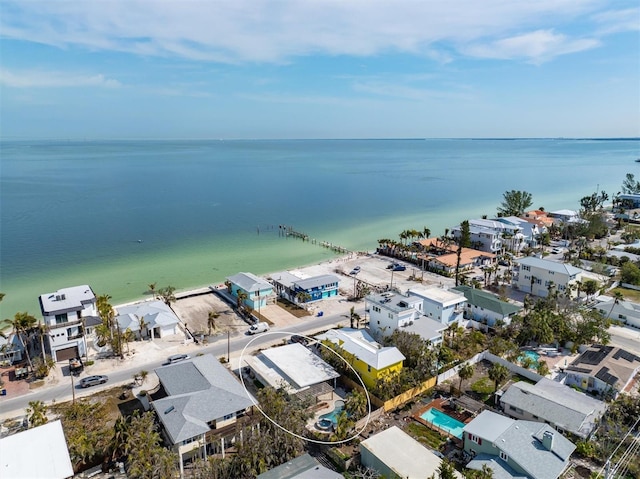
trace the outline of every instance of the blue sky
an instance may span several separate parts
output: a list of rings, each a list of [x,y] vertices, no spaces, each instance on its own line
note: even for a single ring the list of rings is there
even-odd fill
[[[376,138],[433,137],[640,137],[640,7],[637,0],[410,0],[292,0],[142,1],[138,0],[26,1],[3,0],[0,4],[0,122],[2,138]]]

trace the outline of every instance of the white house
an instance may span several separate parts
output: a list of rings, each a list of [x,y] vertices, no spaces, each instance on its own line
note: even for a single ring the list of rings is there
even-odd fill
[[[118,307],[116,320],[122,333],[128,329],[135,333],[139,338],[160,338],[170,335],[179,334],[179,320],[171,308],[161,301],[155,300]]]
[[[629,326],[640,328],[640,305],[630,301],[622,300],[617,302],[612,298],[608,299],[608,300],[601,302],[595,306],[595,309],[599,310],[604,316],[616,321],[620,321]]]
[[[487,252],[494,253],[500,252],[503,248],[518,251],[525,246],[524,242],[525,238],[522,232],[522,227],[494,220],[478,219],[469,220],[469,228],[471,244],[477,249]],[[452,229],[452,234],[456,239],[460,237],[461,231],[461,226],[459,225]]]
[[[581,269],[568,264],[553,261],[535,257],[525,257],[514,261],[514,269],[512,279],[512,285],[521,291],[530,293],[536,296],[546,297],[549,293],[550,286],[554,288],[560,293],[564,293],[569,286],[583,280],[587,272]],[[575,296],[575,292],[571,292],[572,296]]]
[[[365,298],[365,309],[369,311],[370,317],[369,328],[372,334],[376,338],[390,336],[396,329],[408,326],[418,319],[422,314],[423,299],[416,296],[410,297],[391,292],[386,292],[381,294],[376,294],[370,295]]]
[[[519,232],[523,235],[525,243],[532,247],[536,247],[540,236],[544,231],[539,228],[537,223],[528,221],[525,219],[514,216],[510,216],[506,217],[502,217],[495,219],[500,222],[515,227],[520,228]]]
[[[465,295],[467,301],[466,305],[465,318],[475,322],[474,327],[482,329],[492,327],[499,321],[505,325],[509,325],[513,317],[521,311],[523,307],[503,301],[492,293],[465,285],[455,287],[452,291],[458,291]]]
[[[56,420],[34,428],[5,437],[0,439],[0,469],[2,478],[39,478],[62,479],[73,477],[74,473],[61,421]]]
[[[81,356],[86,354],[86,327],[94,326],[100,322],[96,306],[96,297],[90,286],[85,285],[61,289],[51,294],[44,294],[39,297],[39,302],[45,325],[49,329],[48,339],[53,358],[57,361],[62,361]]]
[[[456,291],[451,291],[436,287],[431,288],[411,288],[408,292],[409,297],[416,297],[422,300],[422,313],[429,318],[440,322],[446,325],[462,320],[467,299],[464,294]]]

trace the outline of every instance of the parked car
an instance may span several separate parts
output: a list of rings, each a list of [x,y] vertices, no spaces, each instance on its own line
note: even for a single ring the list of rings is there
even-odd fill
[[[406,269],[407,268],[403,265],[399,264],[395,264],[392,269],[392,271],[405,271]]]
[[[190,356],[187,354],[176,354],[168,357],[167,362],[164,364],[172,364],[185,360],[190,359]]]
[[[259,334],[257,333],[265,332],[269,330],[269,325],[265,322],[258,322],[258,323],[251,325],[247,333],[250,335]]]
[[[356,266],[351,270],[350,275],[357,275],[360,271],[361,270],[360,266]]]
[[[108,376],[104,375],[94,375],[83,378],[80,382],[80,387],[85,388],[97,385],[106,383],[108,380]]]
[[[292,335],[290,339],[290,342],[293,343],[299,343],[305,346],[308,344],[308,340],[304,337],[299,335]]]

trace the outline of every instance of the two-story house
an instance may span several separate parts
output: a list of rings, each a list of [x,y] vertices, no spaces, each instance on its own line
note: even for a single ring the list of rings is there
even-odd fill
[[[47,335],[52,356],[56,362],[86,355],[87,351],[86,333],[85,328],[94,326],[101,323],[97,310],[95,295],[90,286],[83,285],[61,289],[53,293],[40,295],[39,302],[45,325],[48,331]]]
[[[568,288],[580,281],[582,281],[586,274],[584,270],[567,264],[536,257],[524,257],[514,261],[512,280],[512,285],[521,291],[530,293],[536,296],[545,297],[549,295],[551,289],[555,289],[559,294],[566,294]],[[576,295],[576,291],[569,291],[572,297]]]
[[[239,294],[244,293],[245,297],[243,302],[249,309],[258,310],[263,307],[267,306],[268,303],[274,299],[273,285],[267,281],[249,272],[242,272],[227,278],[228,283],[230,287],[230,292],[234,297],[238,298]]]
[[[414,322],[422,315],[423,299],[416,296],[410,297],[392,292],[384,292],[386,293],[368,295],[365,299],[365,308],[370,314],[369,328],[372,334],[375,338],[379,338],[391,335],[396,329],[406,327]]]
[[[479,250],[491,253],[498,253],[504,249],[514,251],[520,251],[525,245],[521,227],[494,220],[480,219],[469,220],[469,230],[471,243],[473,247]],[[459,225],[452,229],[452,234],[455,239],[459,239],[461,232],[461,226]]]
[[[525,244],[531,247],[536,247],[541,234],[547,230],[539,228],[537,222],[531,222],[515,216],[509,216],[507,217],[502,217],[495,219],[499,222],[520,228],[519,232],[522,234]]]
[[[603,316],[636,328],[640,328],[640,304],[625,300],[616,300],[613,298],[608,298],[607,300],[599,302],[594,308],[598,310]]]
[[[236,423],[245,419],[256,402],[231,372],[227,369],[211,353],[155,369],[160,383],[159,395],[163,397],[150,402],[162,427],[162,431],[165,439],[180,457],[181,477],[183,473],[183,461],[203,453],[209,454],[218,453],[224,457],[226,448],[236,440],[240,440],[237,436]]]
[[[396,347],[384,347],[373,339],[366,331],[359,329],[343,328],[341,329],[332,329],[322,334],[315,336],[315,338],[336,351],[351,365],[360,376],[367,387],[372,389],[382,379],[397,375],[401,371],[405,357]]]
[[[464,294],[456,291],[451,291],[437,287],[431,288],[411,288],[408,292],[409,297],[414,297],[422,299],[422,313],[429,318],[447,325],[462,320],[467,299]]]
[[[516,420],[485,410],[464,426],[463,433],[464,451],[473,458],[466,467],[475,470],[482,470],[483,465],[492,468],[493,476],[505,479],[513,478],[546,479],[557,479],[570,464],[569,458],[575,449],[575,445],[547,424],[533,421]]]
[[[287,271],[284,271],[272,274],[269,278],[274,287],[276,294],[293,302],[309,302],[334,297],[339,294],[339,284],[340,280],[337,276],[329,274],[304,278]]]
[[[473,326],[477,329],[487,329],[494,326],[499,322],[505,325],[509,325],[512,318],[522,310],[522,307],[514,304],[503,301],[492,293],[465,285],[452,288],[453,291],[458,291],[464,295],[467,301],[465,305],[465,312],[464,317],[474,322]]]

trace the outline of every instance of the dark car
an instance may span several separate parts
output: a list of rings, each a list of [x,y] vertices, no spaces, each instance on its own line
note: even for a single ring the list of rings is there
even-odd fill
[[[308,340],[304,337],[299,335],[292,335],[290,339],[290,342],[293,343],[299,343],[305,346],[308,344]]]
[[[85,388],[97,385],[106,383],[108,380],[108,376],[104,375],[93,375],[95,376],[90,376],[83,378],[80,382],[80,387]]]
[[[403,265],[399,264],[395,264],[392,269],[392,271],[405,271],[406,269],[407,268]]]

